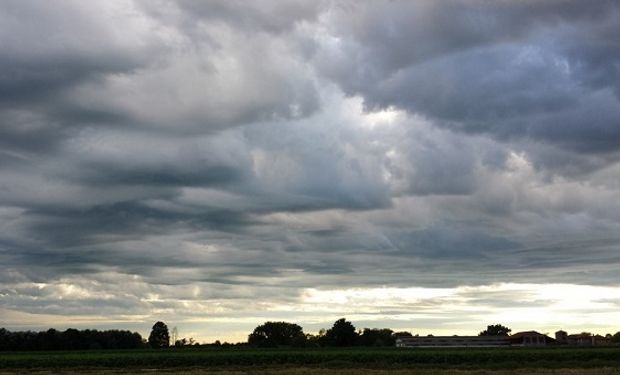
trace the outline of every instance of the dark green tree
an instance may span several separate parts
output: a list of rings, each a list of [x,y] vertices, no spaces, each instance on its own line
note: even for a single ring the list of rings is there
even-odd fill
[[[359,345],[364,346],[395,346],[395,337],[391,329],[374,329],[364,328],[362,333],[359,337]]]
[[[293,346],[303,346],[306,341],[306,336],[303,331],[302,327],[296,324],[285,322],[267,322],[255,328],[248,338],[248,343],[253,346],[264,347]]]
[[[167,325],[161,321],[157,321],[153,326],[150,334],[148,340],[149,345],[153,348],[164,348],[169,346],[170,342],[170,338]]]
[[[62,332],[55,329],[48,329],[47,331],[35,332],[30,331],[24,332],[12,332],[0,327],[0,351],[35,350],[77,350],[100,349],[122,349],[139,348],[143,347],[142,337],[136,332],[111,330],[109,331],[85,330],[81,331],[76,329],[70,328]]]
[[[356,345],[359,336],[354,326],[351,322],[347,322],[345,318],[341,318],[335,322],[333,326],[326,332],[325,337],[326,344],[330,346],[336,346],[341,347],[352,346]]]
[[[483,331],[479,333],[479,336],[508,336],[512,330],[500,324],[496,324],[494,325],[488,325],[486,330]]]
[[[394,332],[393,335],[395,338],[402,337],[411,337],[413,336],[410,332],[406,331],[397,331],[399,332]]]

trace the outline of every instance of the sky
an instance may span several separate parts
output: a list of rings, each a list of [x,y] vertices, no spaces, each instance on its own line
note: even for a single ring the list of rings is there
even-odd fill
[[[78,1],[8,0],[0,2],[0,325],[14,331],[65,328],[129,329],[146,335],[158,319],[201,342],[245,340],[255,326],[270,320],[294,322],[314,333],[344,316],[358,327],[386,327],[421,334],[475,334],[496,322],[518,330],[616,333],[620,325],[620,3],[606,0],[492,1],[327,1],[268,0],[254,1]]]

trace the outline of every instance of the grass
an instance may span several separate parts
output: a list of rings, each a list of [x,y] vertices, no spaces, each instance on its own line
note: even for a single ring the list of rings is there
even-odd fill
[[[244,375],[248,374],[261,375],[616,375],[620,374],[620,368],[574,369],[567,368],[553,369],[524,369],[502,370],[470,370],[448,369],[400,369],[392,370],[370,369],[326,369],[285,367],[287,368],[275,368],[259,369],[249,368],[242,370],[216,370],[202,369],[144,370],[135,369],[131,370],[93,369],[69,370],[42,370],[38,371],[24,370],[0,371],[0,375],[20,375],[24,374],[45,375],[76,375],[80,374],[91,375],[127,375],[131,374],[150,375],[154,374],[177,375],[205,375],[209,374],[222,375]]]
[[[341,349],[333,348],[311,349],[251,349],[247,348],[221,349],[191,348],[190,349],[52,352],[0,352],[0,374],[5,373],[73,374],[82,373],[105,374],[126,374],[169,373],[195,375],[213,373],[222,375],[235,374],[336,374],[468,374],[620,374],[620,347],[603,348],[497,348],[445,349],[357,348]]]

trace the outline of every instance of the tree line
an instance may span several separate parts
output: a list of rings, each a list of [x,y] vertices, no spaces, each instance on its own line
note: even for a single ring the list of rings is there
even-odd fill
[[[49,350],[80,350],[113,349],[132,349],[144,347],[144,341],[139,333],[122,330],[105,330],[107,331],[69,329],[62,331],[51,329],[42,332],[24,331],[12,332],[0,327],[0,351],[26,351]]]
[[[148,339],[143,339],[139,333],[123,330],[108,330],[104,331],[68,329],[64,331],[52,329],[40,332],[26,331],[12,332],[0,327],[0,351],[74,350],[128,349],[151,348],[158,349],[170,347],[183,347],[200,345],[191,338],[181,338],[171,337],[166,324],[160,321],[153,325]],[[307,334],[299,324],[280,321],[268,321],[258,326],[249,334],[247,342],[232,344],[216,342],[212,344],[203,344],[199,346],[227,347],[232,346],[246,346],[266,348],[275,347],[341,347],[364,346],[371,347],[394,346],[397,337],[414,336],[408,331],[395,332],[388,328],[366,328],[359,330],[349,321],[342,318],[335,321],[330,329],[322,329],[316,334]],[[480,336],[510,335],[511,330],[503,325],[495,324],[480,332]],[[620,343],[620,331],[614,335],[607,335],[614,343]]]
[[[388,328],[378,329],[365,328],[358,331],[352,323],[343,318],[336,321],[330,329],[321,329],[317,335],[304,333],[303,328],[295,323],[269,321],[256,327],[249,335],[247,342],[234,344],[234,346],[248,346],[265,348],[272,347],[338,347],[361,346],[394,346],[396,338],[400,335],[411,336],[410,332],[395,332]],[[156,322],[152,329],[148,341],[150,348],[164,348],[172,345],[167,327],[164,322]],[[184,339],[176,340],[173,346],[182,347],[192,343],[193,339]],[[226,343],[222,344],[218,340],[213,344],[204,344],[211,346],[233,346]]]
[[[173,342],[166,324],[158,320],[153,326],[148,339],[144,339],[139,333],[121,330],[79,330],[71,328],[64,331],[53,329],[39,332],[29,331],[19,331],[13,332],[0,327],[0,351],[76,350],[124,349],[181,347],[199,345],[191,338],[185,338],[177,339]],[[302,327],[294,323],[282,322],[267,322],[255,328],[245,343],[230,344],[226,343],[221,344],[219,340],[212,344],[203,344],[207,346],[238,346],[271,347],[290,346],[294,347],[361,346],[393,346],[398,335],[390,329],[372,329],[366,328],[360,331],[356,330],[352,323],[343,318],[336,321],[330,329],[322,330],[316,335],[304,333]],[[411,335],[406,332],[401,332],[402,335]]]
[[[355,326],[344,318],[336,321],[330,329],[321,329],[317,335],[308,334],[304,333],[302,327],[294,323],[280,322],[267,322],[255,328],[248,338],[248,345],[258,347],[277,347],[282,346],[305,347],[338,347],[361,346],[394,346],[396,338],[400,335],[403,336],[411,336],[410,332],[395,332],[388,328],[377,329],[365,328],[362,330],[357,330]]]

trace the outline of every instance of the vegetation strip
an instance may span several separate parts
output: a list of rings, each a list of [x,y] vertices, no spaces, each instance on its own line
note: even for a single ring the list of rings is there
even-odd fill
[[[352,348],[344,349],[329,348],[317,349],[269,349],[237,348],[214,350],[195,348],[159,350],[89,351],[31,352],[0,352],[0,369],[58,369],[81,368],[134,368],[138,369],[153,368],[159,369],[174,368],[208,368],[231,369],[250,366],[264,367],[269,366],[313,367],[322,368],[374,368],[378,369],[393,368],[447,368],[480,369],[543,368],[587,368],[620,367],[620,348],[563,348],[543,349],[539,348],[447,349]]]
[[[616,375],[620,374],[620,368],[577,369],[573,368],[545,369],[513,369],[495,370],[425,369],[333,369],[299,367],[278,367],[262,369],[250,368],[235,370],[189,369],[147,370],[134,369],[130,370],[100,369],[60,370],[44,370],[32,372],[31,370],[0,370],[0,375],[19,375],[23,374],[50,375],[107,375],[150,374],[203,375],[209,374],[226,375],[243,375],[247,374],[260,375]]]

